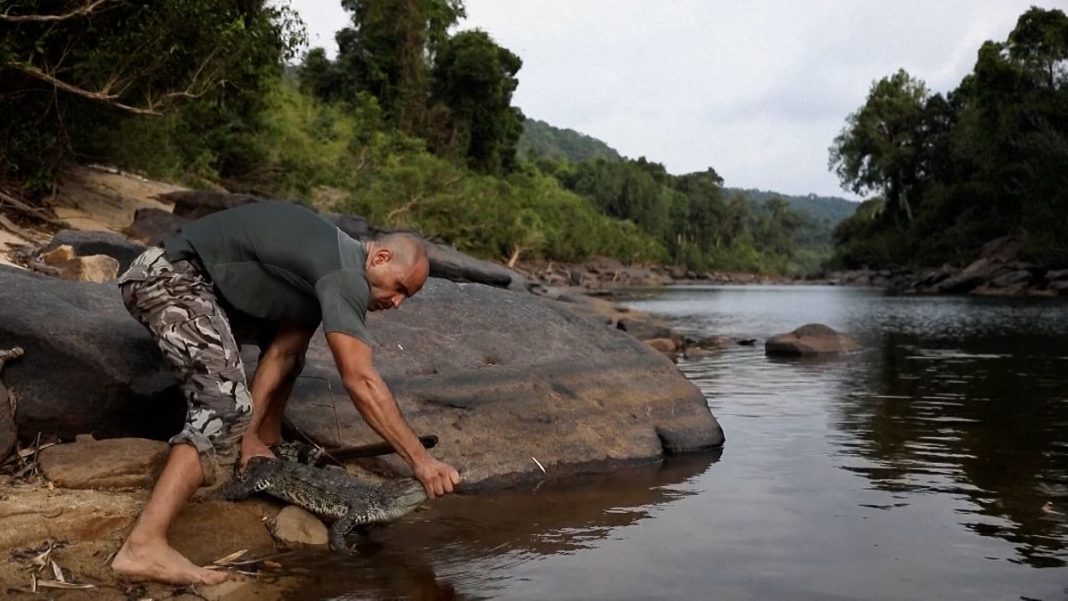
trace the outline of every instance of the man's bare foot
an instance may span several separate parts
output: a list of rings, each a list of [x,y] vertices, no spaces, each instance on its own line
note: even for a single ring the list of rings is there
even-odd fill
[[[163,541],[138,544],[127,540],[112,561],[111,567],[117,573],[127,578],[150,580],[180,585],[199,584],[215,585],[225,581],[230,577],[226,572],[209,570],[195,565]]]

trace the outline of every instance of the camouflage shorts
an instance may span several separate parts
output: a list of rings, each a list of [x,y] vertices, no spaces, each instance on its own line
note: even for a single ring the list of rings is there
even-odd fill
[[[171,444],[191,444],[198,450],[204,470],[205,485],[212,485],[218,476],[220,455],[224,454],[232,461],[235,444],[245,432],[251,417],[252,404],[239,348],[226,315],[216,297],[211,280],[188,261],[168,262],[162,248],[151,248],[140,255],[117,281],[128,312],[150,331],[166,359],[179,374],[183,393],[187,403],[186,423],[182,431],[170,439]]]

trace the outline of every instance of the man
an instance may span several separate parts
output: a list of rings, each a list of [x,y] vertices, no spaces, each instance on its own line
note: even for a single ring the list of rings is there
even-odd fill
[[[365,311],[395,308],[422,288],[430,272],[426,252],[418,238],[393,234],[371,242],[357,242],[311,211],[294,204],[267,202],[240,206],[196,220],[159,247],[144,252],[118,281],[129,312],[150,330],[170,364],[178,371],[188,407],[185,428],[171,439],[171,453],[139,519],[111,565],[118,574],[179,584],[216,584],[226,579],[226,574],[196,566],[169,545],[166,532],[182,505],[202,484],[213,484],[219,474],[218,459],[240,442],[240,467],[256,456],[274,456],[268,446],[280,443],[283,411],[310,339],[320,322],[348,394],[367,423],[407,461],[431,498],[451,492],[460,479],[456,469],[433,458],[419,442],[374,366],[364,327]],[[262,355],[249,387],[230,323],[238,317],[258,323]]]

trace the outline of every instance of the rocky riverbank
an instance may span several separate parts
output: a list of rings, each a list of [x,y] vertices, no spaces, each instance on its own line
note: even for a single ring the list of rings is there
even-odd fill
[[[817,284],[868,286],[883,288],[905,294],[967,294],[979,296],[1040,297],[1068,296],[1068,265],[1058,266],[1039,265],[1020,260],[1021,240],[1010,237],[1003,237],[991,241],[982,247],[974,261],[964,266],[943,265],[937,268],[882,270],[862,270],[817,274],[805,281]]]
[[[124,598],[144,592],[113,580],[106,561],[137,514],[162,454],[159,446],[180,424],[184,408],[173,376],[145,331],[126,314],[112,280],[148,244],[154,244],[197,215],[257,199],[248,196],[182,190],[105,169],[81,168],[68,175],[53,201],[53,213],[75,227],[55,232],[18,225],[9,265],[0,265],[0,350],[22,349],[3,366],[0,402],[0,515],[5,525],[0,548],[14,559],[0,567],[0,585],[18,590],[68,589],[64,595]],[[505,488],[661,461],[666,456],[714,449],[723,444],[723,434],[700,392],[666,359],[687,343],[663,325],[572,288],[545,286],[503,266],[468,257],[444,245],[430,244],[432,279],[402,310],[368,316],[377,365],[416,431],[439,437],[435,454],[461,469],[466,492]],[[378,441],[345,397],[323,337],[315,337],[287,413],[289,434],[330,449]],[[209,562],[241,549],[270,554],[282,545],[272,534],[279,507],[268,504],[226,504],[207,496],[183,514],[174,545],[198,562]],[[348,463],[347,468],[387,478],[406,472],[395,456]],[[379,231],[359,218],[323,213],[352,236],[365,239]],[[245,349],[246,369],[255,369],[256,349]]]

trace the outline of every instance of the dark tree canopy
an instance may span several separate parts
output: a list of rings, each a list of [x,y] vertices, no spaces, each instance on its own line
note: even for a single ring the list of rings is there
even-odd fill
[[[1043,263],[1068,266],[1068,144],[1068,19],[1062,11],[1032,8],[1019,17],[1015,28],[1004,42],[987,41],[980,47],[973,71],[949,95],[926,96],[922,83],[903,72],[876,82],[866,104],[852,115],[831,150],[831,167],[837,171],[844,185],[858,192],[878,192],[881,199],[840,228],[838,259],[847,266],[967,261],[982,244],[997,236],[1012,235],[1023,241],[1026,257]],[[911,213],[907,226],[893,233],[896,216]]]
[[[476,30],[458,33],[444,42],[436,56],[430,101],[448,116],[439,136],[439,148],[445,153],[465,157],[471,167],[481,172],[499,173],[514,169],[516,148],[523,126],[523,117],[519,109],[511,106],[512,95],[518,85],[517,74],[522,64],[518,56],[499,46],[484,32]]]
[[[265,77],[279,72],[281,63],[303,40],[303,26],[288,7],[264,0],[164,0],[148,3],[125,0],[15,0],[4,2],[0,17],[0,114],[21,116],[0,122],[0,147],[6,149],[0,162],[0,174],[27,179],[39,172],[44,178],[56,164],[85,149],[82,142],[92,137],[86,127],[115,126],[116,122],[138,115],[157,115],[172,111],[190,101],[225,103],[234,111],[251,110]]]

